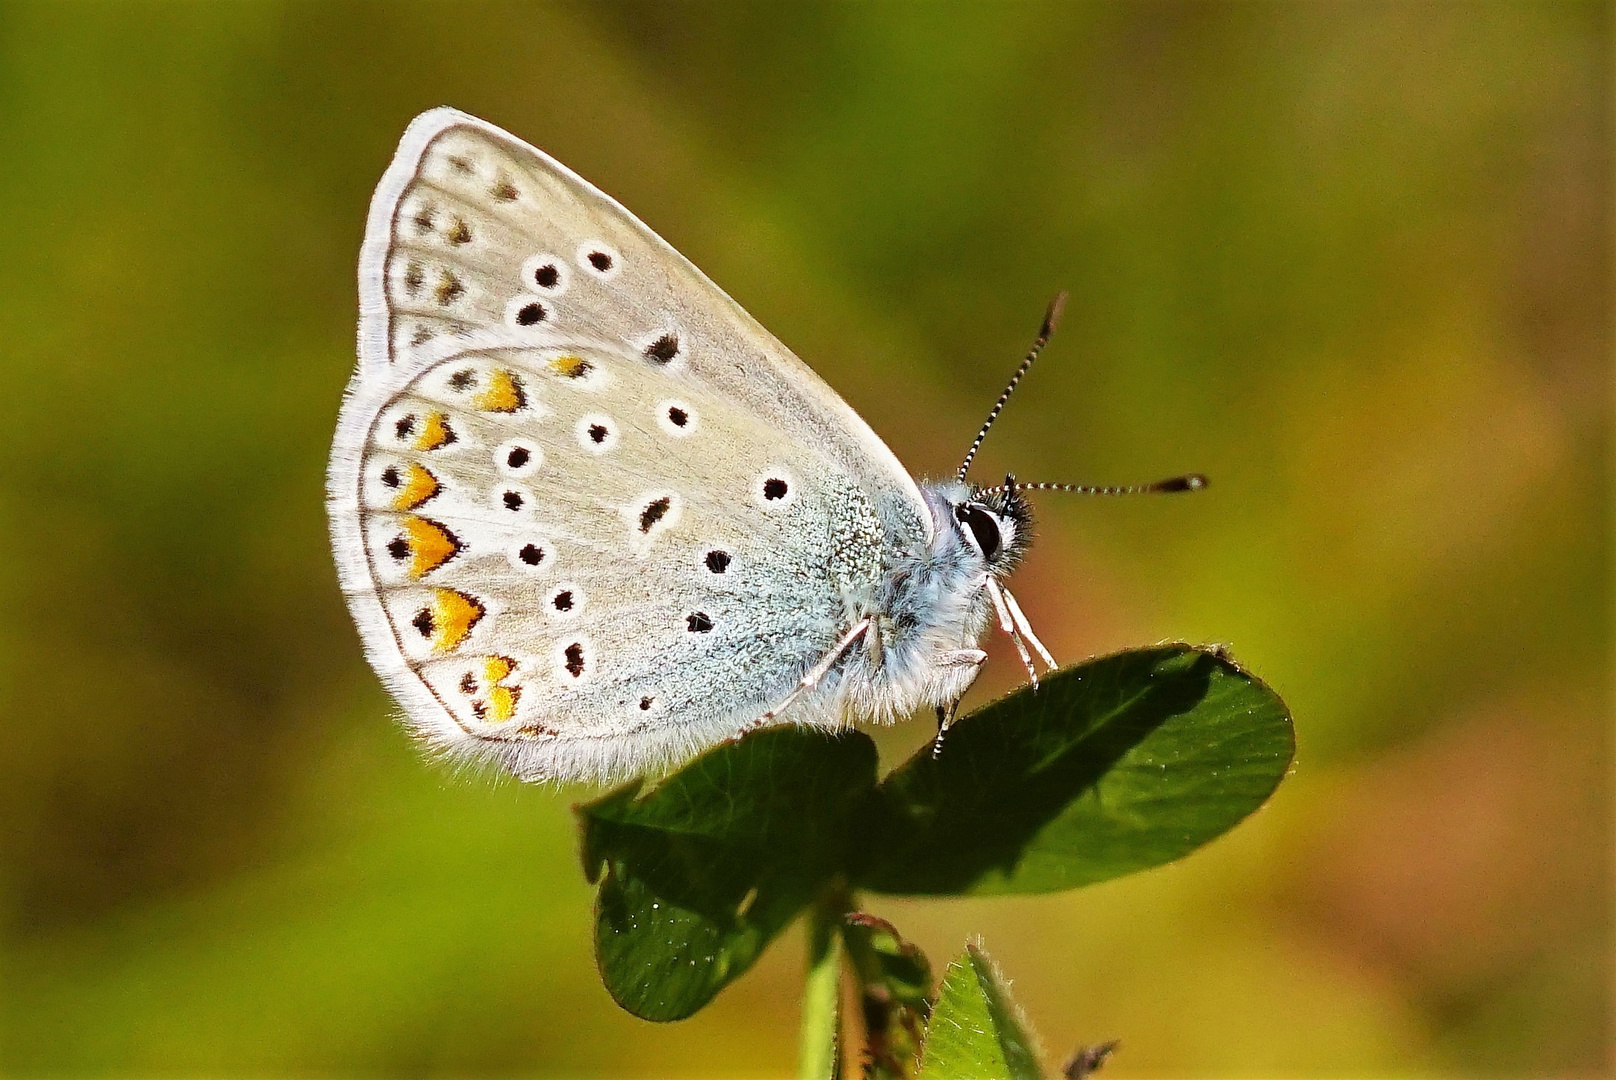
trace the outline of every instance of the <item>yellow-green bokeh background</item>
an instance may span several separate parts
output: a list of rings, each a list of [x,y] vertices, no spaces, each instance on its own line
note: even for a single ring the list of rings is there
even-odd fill
[[[801,948],[795,932],[696,1020],[655,1027],[616,1011],[596,980],[566,793],[460,779],[422,761],[395,726],[342,607],[326,545],[320,493],[328,439],[352,359],[355,261],[369,193],[411,115],[444,102],[478,113],[546,148],[636,211],[810,362],[920,474],[951,469],[1056,288],[1072,290],[1066,325],[985,448],[982,475],[1116,482],[1199,468],[1215,478],[1204,497],[1125,502],[1043,499],[1041,540],[1015,586],[1046,641],[1064,659],[1170,638],[1226,642],[1294,706],[1300,747],[1295,771],[1266,811],[1183,864],[1066,896],[974,902],[871,902],[943,959],[976,933],[1009,972],[1053,1059],[1078,1040],[1124,1039],[1108,1076],[1599,1075],[1611,1067],[1611,16],[1604,4],[1241,4],[898,5],[17,4],[0,5],[0,611],[0,1072],[22,1076],[780,1075],[791,1069]],[[979,698],[1020,678],[999,644]],[[883,737],[894,756],[927,737],[920,721]]]

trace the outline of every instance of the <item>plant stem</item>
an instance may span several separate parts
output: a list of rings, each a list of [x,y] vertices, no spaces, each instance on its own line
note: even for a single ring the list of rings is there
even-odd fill
[[[840,1002],[841,946],[839,932],[840,923],[850,904],[845,889],[837,887],[829,890],[811,907],[808,918],[808,959],[799,1047],[798,1080],[836,1080],[840,1072]]]

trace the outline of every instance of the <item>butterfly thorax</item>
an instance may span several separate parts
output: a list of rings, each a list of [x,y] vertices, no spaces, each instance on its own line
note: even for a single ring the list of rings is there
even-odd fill
[[[984,495],[981,490],[956,481],[922,483],[921,490],[933,518],[930,542],[892,542],[872,614],[872,629],[864,649],[849,657],[840,689],[855,713],[881,721],[902,718],[920,708],[952,704],[976,675],[976,664],[967,659],[975,654],[994,608],[985,581],[1006,578],[1020,559],[1031,537],[1031,518],[1026,502],[1013,492]]]

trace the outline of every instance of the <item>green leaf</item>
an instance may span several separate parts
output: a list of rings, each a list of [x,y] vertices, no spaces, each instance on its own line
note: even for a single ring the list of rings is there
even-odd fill
[[[1038,1080],[1042,1075],[1033,1045],[1022,1018],[989,959],[973,944],[948,968],[927,1028],[919,1076],[921,1080]]]
[[[1177,644],[1126,652],[1072,667],[989,705],[954,725],[939,757],[925,748],[885,779],[860,816],[856,863],[850,875],[856,885],[888,893],[941,895],[1045,892],[1106,880],[1175,860],[1227,831],[1261,805],[1284,777],[1295,750],[1291,720],[1281,699],[1216,650]]]
[[[841,895],[847,883],[894,893],[941,894],[1049,891],[1102,880],[1178,858],[1231,827],[1263,802],[1286,772],[1293,748],[1289,718],[1280,699],[1218,652],[1178,645],[1125,653],[1059,672],[1035,691],[1022,690],[956,724],[940,759],[925,749],[876,787],[874,745],[860,733],[837,736],[795,728],[774,729],[716,748],[646,792],[637,782],[579,809],[586,871],[598,880],[596,951],[604,984],[622,1007],[649,1020],[689,1017],[753,963],[772,938],[817,896]],[[892,1020],[892,1061],[903,1069],[928,1002],[930,977],[922,958],[883,924],[853,920],[842,932],[868,1007]]]
[[[597,900],[596,951],[603,982],[620,1006],[647,1020],[674,1020],[690,1016],[753,963],[766,945],[824,886],[844,863],[850,814],[874,788],[876,755],[872,741],[857,733],[832,738],[794,727],[761,732],[710,751],[644,795],[636,783],[579,808],[585,869],[593,880],[604,869]]]

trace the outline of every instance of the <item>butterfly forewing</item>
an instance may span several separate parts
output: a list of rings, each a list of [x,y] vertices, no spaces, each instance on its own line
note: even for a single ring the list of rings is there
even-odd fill
[[[519,333],[545,328],[622,343],[652,363],[715,390],[802,445],[814,446],[885,502],[883,513],[909,516],[911,526],[928,534],[929,518],[915,483],[886,446],[833,390],[684,258],[615,202],[549,157],[493,126],[453,110],[439,108],[413,122],[373,204],[361,271],[361,366],[409,366],[443,350],[443,338],[500,328]]]
[[[482,123],[442,109],[413,124],[374,201],[361,268],[361,362],[340,422],[331,473],[331,516],[341,575],[371,658],[417,730],[447,749],[493,758],[524,777],[607,779],[676,759],[732,733],[781,699],[847,629],[854,603],[877,587],[883,544],[925,541],[927,519],[911,479],[843,402],[690,265],[615,204],[544,156]]]

